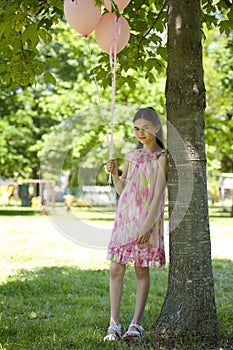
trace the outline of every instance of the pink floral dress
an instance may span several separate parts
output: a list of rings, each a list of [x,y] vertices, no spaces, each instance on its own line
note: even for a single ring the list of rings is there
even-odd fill
[[[160,203],[160,214],[153,225],[150,230],[150,238],[148,242],[143,244],[137,244],[136,240],[139,233],[139,227],[147,217],[151,201],[156,190],[158,167],[158,159],[162,154],[159,152],[150,152],[143,149],[138,149],[128,154],[127,157],[129,163],[125,185],[119,199],[118,206],[115,218],[111,239],[108,248],[108,254],[107,259],[122,264],[132,263],[136,266],[140,266],[144,267],[151,266],[163,267],[165,263],[164,238],[163,225],[165,196],[165,190]]]

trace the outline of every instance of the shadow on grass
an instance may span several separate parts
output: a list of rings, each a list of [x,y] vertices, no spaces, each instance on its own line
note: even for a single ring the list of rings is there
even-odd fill
[[[15,208],[11,208],[9,207],[8,209],[4,209],[0,208],[0,216],[27,216],[42,215],[42,211],[40,210],[34,210],[30,208],[20,208],[20,207],[16,209]]]
[[[1,348],[9,350],[26,349],[50,350],[109,349],[128,349],[129,347],[121,341],[114,344],[103,342],[103,337],[108,326],[109,318],[109,270],[81,270],[75,267],[64,266],[60,267],[44,267],[32,270],[22,270],[16,275],[9,276],[7,282],[0,286],[0,306],[1,310],[0,341]],[[218,309],[223,349],[231,349],[233,334],[232,288],[233,270],[233,261],[227,260],[213,260],[213,269],[215,278],[216,300]],[[155,321],[160,311],[166,293],[167,281],[167,270],[162,271],[155,269],[151,269],[151,288],[146,309],[143,326],[149,333],[147,339],[131,346],[130,349],[157,349],[156,342],[153,332]],[[122,301],[122,307],[121,320],[124,332],[132,317],[134,308],[136,283],[133,268],[128,267],[126,271]],[[186,343],[185,350],[197,349],[194,344],[190,344],[190,348]],[[185,349],[181,346],[176,346],[176,349]]]
[[[8,350],[27,349],[49,350],[84,349],[111,349],[113,344],[103,342],[109,322],[110,307],[109,302],[109,270],[81,270],[75,267],[47,267],[31,270],[21,270],[17,275],[9,276],[8,281],[0,287],[0,293],[2,321],[0,327],[0,344]],[[156,271],[152,273],[155,285],[152,290],[157,288],[155,304],[154,297],[149,298],[147,308],[147,318],[146,327],[153,329],[155,316],[159,311],[166,292],[167,271]],[[122,302],[122,325],[126,328],[131,320],[134,308],[136,284],[133,268],[128,266],[125,277],[125,287]],[[127,345],[122,342],[118,342],[114,345],[114,349],[128,349]]]
[[[231,214],[231,208],[229,207],[225,207],[213,205],[209,205],[209,217],[212,218],[227,218],[232,219]]]

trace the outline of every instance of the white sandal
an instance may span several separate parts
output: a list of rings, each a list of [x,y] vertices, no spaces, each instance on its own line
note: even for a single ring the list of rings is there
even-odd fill
[[[140,338],[142,336],[144,329],[141,325],[134,323],[133,323],[129,325],[128,330],[124,335],[123,338],[124,341],[126,341],[130,340],[134,338]],[[130,328],[134,328],[137,330],[130,330]]]
[[[107,336],[104,337],[104,341],[112,341],[116,340],[121,337],[121,326],[119,323],[117,326],[111,325],[108,327],[108,331],[106,332],[108,332]]]

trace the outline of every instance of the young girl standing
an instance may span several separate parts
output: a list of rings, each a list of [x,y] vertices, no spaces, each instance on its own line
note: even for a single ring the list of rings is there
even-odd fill
[[[115,340],[121,336],[121,326],[119,322],[120,312],[120,306],[123,287],[123,280],[127,262],[134,264],[137,281],[136,303],[134,315],[126,333],[122,337],[126,341],[136,337],[140,337],[143,333],[142,320],[150,285],[149,266],[163,267],[165,263],[164,241],[163,230],[163,218],[165,197],[166,175],[166,155],[163,144],[161,123],[157,114],[152,107],[140,109],[136,114],[133,120],[135,134],[139,144],[136,150],[127,154],[125,160],[124,169],[120,179],[118,175],[118,166],[116,160],[110,160],[107,165],[107,171],[111,172],[115,188],[117,192],[120,196],[110,243],[108,247],[108,259],[111,260],[110,275],[110,296],[111,312],[110,325],[108,328],[108,333],[104,340]]]

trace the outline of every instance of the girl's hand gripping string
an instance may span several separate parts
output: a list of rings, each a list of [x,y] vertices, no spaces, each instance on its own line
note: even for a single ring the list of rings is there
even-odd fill
[[[118,176],[118,165],[116,160],[112,159],[108,161],[107,166],[107,171],[113,175],[111,176]]]
[[[124,188],[125,184],[126,176],[127,178],[128,164],[129,164],[127,160],[125,160],[123,174],[122,172],[121,178],[119,178],[118,165],[117,161],[113,159],[112,159],[108,161],[106,168],[107,171],[112,174],[113,181],[116,191],[119,195],[121,194]]]

